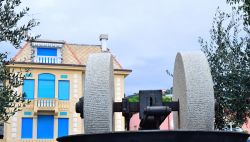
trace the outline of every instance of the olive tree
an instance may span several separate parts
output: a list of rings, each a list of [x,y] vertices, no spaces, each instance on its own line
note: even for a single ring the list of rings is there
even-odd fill
[[[23,41],[27,40],[31,40],[37,38],[38,36],[31,37],[29,33],[31,29],[39,24],[35,19],[30,19],[24,24],[22,24],[28,14],[29,8],[20,8],[21,0],[0,0],[0,42],[7,42],[16,48],[20,48]],[[7,53],[0,53],[0,110],[0,123],[6,122],[12,116],[17,112],[21,110],[23,106],[24,106],[29,102],[25,98],[25,93],[21,95],[17,93],[16,88],[22,85],[24,77],[24,73],[20,72],[14,72],[8,68],[8,65],[13,63],[7,59]]]
[[[239,11],[237,12],[243,12],[243,15],[242,15],[244,19],[244,24],[246,25],[250,25],[250,0],[226,0],[227,3],[231,5],[233,9],[238,9]]]
[[[226,124],[232,123],[236,126],[241,126],[246,120],[246,118],[250,116],[250,49],[250,29],[248,25],[244,24],[245,20],[235,9],[229,14],[222,12],[218,10],[215,15],[210,33],[210,40],[206,41],[200,37],[199,41],[203,51],[207,57],[211,70],[212,78],[213,76],[215,94],[216,104],[215,126],[219,129],[223,128]]]

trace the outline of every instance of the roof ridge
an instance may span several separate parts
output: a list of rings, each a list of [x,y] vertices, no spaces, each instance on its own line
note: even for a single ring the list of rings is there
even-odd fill
[[[26,42],[25,44],[18,52],[13,58],[13,60],[16,60],[17,56],[19,56],[24,49],[28,47],[29,42]]]
[[[75,54],[68,45],[69,44],[64,44],[67,49],[69,49],[69,50],[73,56],[79,64],[82,64]]]
[[[65,44],[72,45],[85,46],[100,46],[102,45],[96,44],[85,44],[71,43],[67,43]]]

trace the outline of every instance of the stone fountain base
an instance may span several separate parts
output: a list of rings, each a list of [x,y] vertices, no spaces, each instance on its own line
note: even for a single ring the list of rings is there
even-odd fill
[[[115,132],[111,133],[93,134],[86,134],[72,135],[58,138],[57,141],[62,142],[116,142],[246,142],[248,138],[250,135],[245,133],[234,132],[214,131],[161,131],[155,130],[157,131],[146,131],[124,132]]]

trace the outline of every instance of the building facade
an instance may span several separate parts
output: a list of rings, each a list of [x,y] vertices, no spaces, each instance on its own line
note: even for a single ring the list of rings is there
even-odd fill
[[[84,95],[84,79],[87,59],[89,55],[94,53],[109,52],[106,47],[99,45],[89,45],[69,44],[63,41],[57,41],[35,40],[37,41],[27,42],[14,58],[15,63],[8,66],[16,72],[23,72],[27,70],[29,71],[25,75],[24,85],[14,89],[20,94],[25,92],[26,98],[31,101],[23,110],[15,114],[9,121],[10,122],[4,124],[4,141],[9,142],[13,141],[18,142],[53,142],[58,137],[75,134],[84,133],[83,126],[83,121],[80,117],[80,115],[75,112],[75,105],[79,100],[80,97]],[[124,96],[124,79],[132,70],[123,69],[117,60],[113,56],[114,72],[115,77],[114,82],[115,93],[114,100],[117,101],[121,101]],[[124,119],[121,113],[114,113],[114,131],[124,131]],[[107,39],[100,36],[100,40],[105,43]]]

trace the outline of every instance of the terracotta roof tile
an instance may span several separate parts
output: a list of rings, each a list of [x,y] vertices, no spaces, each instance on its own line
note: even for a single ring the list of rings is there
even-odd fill
[[[68,45],[68,46],[80,61],[82,65],[86,65],[87,59],[90,54],[97,53],[101,53],[101,49],[100,46],[87,45],[81,46],[83,45],[69,44]]]
[[[19,51],[14,57],[13,60],[19,62],[31,62],[32,48],[31,50],[30,43],[27,42]]]
[[[86,65],[87,59],[90,54],[97,53],[101,53],[101,46],[99,45],[94,45],[76,44],[69,44],[65,43],[61,50],[62,54],[62,64],[69,64],[82,65]],[[32,62],[32,48],[30,43],[26,43],[23,48],[21,48],[17,55],[13,58],[16,62]],[[118,61],[116,59],[112,54],[114,66],[115,69],[122,69],[122,67]],[[51,40],[50,42],[52,42]]]
[[[117,69],[123,69],[123,68],[114,55],[112,53],[113,62],[114,68]]]
[[[75,54],[70,47],[66,44],[65,43],[63,50],[62,48],[62,52],[63,62],[61,63],[66,64],[81,64],[81,63],[78,58],[77,58]]]

